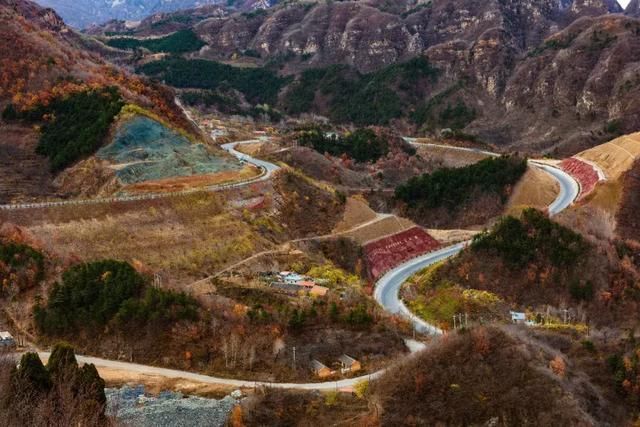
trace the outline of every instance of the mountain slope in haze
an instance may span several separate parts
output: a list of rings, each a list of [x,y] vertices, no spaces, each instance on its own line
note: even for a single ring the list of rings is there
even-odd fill
[[[218,5],[236,8],[240,10],[249,10],[267,8],[277,3],[277,0],[170,0],[166,1],[158,0],[83,0],[79,1],[63,0],[38,0],[38,4],[55,9],[69,24],[76,28],[85,28],[92,25],[101,24],[114,19],[126,21],[137,21],[153,14],[210,5]]]

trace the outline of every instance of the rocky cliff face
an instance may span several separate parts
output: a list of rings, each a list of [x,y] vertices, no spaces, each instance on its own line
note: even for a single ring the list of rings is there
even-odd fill
[[[525,50],[504,29],[494,29],[484,32],[471,46],[459,41],[440,44],[427,49],[426,54],[443,73],[442,79],[450,85],[463,78],[467,83],[461,96],[481,114],[466,130],[494,143],[533,152],[557,151],[561,154],[571,154],[609,139],[620,133],[638,130],[640,124],[640,21],[617,14],[582,18],[535,46]]]
[[[581,17],[623,12],[615,0],[491,0],[480,2],[472,0],[435,0],[431,2],[420,2],[416,0],[400,0],[391,7],[381,0],[361,1],[301,3],[288,4],[263,13],[239,14],[223,20],[207,20],[196,27],[198,33],[209,45],[208,56],[223,57],[247,50],[256,51],[264,57],[299,55],[306,59],[307,66],[317,66],[338,63],[352,65],[362,71],[369,71],[400,60],[415,56],[428,49],[441,43],[462,42],[470,45],[483,38],[486,32],[503,32],[510,45],[519,50],[525,50],[540,43],[543,39]]]
[[[585,147],[607,140],[619,132],[636,130],[640,126],[639,61],[640,21],[622,14],[622,8],[613,0],[435,0],[427,2],[418,0],[365,0],[361,1],[288,2],[270,9],[200,19],[192,28],[208,45],[193,56],[221,61],[243,54],[255,62],[280,66],[279,72],[297,77],[302,70],[338,64],[349,65],[361,73],[370,73],[418,56],[426,56],[438,70],[437,82],[400,94],[403,115],[395,125],[407,132],[439,132],[414,119],[413,110],[428,109],[436,101],[441,110],[460,104],[469,108],[458,112],[466,118],[474,116],[463,132],[477,135],[484,141],[534,152],[559,150],[562,154],[574,153]],[[309,99],[310,112],[331,116],[325,93],[314,92]],[[278,108],[288,112],[287,97],[290,87],[282,91]],[[627,15],[638,9],[638,1],[634,0],[627,9]],[[431,109],[426,116],[438,116],[442,111]],[[387,90],[398,92],[399,83]]]

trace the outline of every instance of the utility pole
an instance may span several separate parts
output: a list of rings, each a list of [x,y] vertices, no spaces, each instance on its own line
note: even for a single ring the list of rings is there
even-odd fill
[[[468,313],[465,313],[465,327],[469,328],[468,327]]]
[[[456,327],[456,316],[454,313],[453,318],[454,326],[454,330],[458,329]]]
[[[564,315],[564,324],[568,323],[567,322],[567,319],[568,309],[563,309]]]
[[[294,345],[293,350],[293,370],[297,369],[296,368],[296,348]]]

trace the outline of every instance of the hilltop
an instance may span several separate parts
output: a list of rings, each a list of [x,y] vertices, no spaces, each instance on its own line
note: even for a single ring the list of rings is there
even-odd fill
[[[0,51],[0,128],[4,136],[0,144],[3,166],[0,178],[0,203],[82,196],[112,195],[121,190],[132,192],[141,190],[133,185],[145,181],[160,181],[153,184],[154,188],[188,188],[193,185],[203,185],[255,174],[255,170],[244,168],[220,150],[208,144],[208,140],[175,103],[175,94],[170,88],[135,75],[103,59],[100,52],[106,48],[96,41],[69,28],[55,12],[26,1],[7,0],[0,3],[1,43],[12,48]],[[132,132],[148,136],[139,141],[141,150],[147,150],[146,159],[121,157],[120,152],[126,148],[121,144],[105,152],[99,150],[112,142],[132,137]],[[159,136],[165,138],[165,143],[174,144],[183,159],[183,171],[171,168],[177,162],[156,153],[162,151],[161,143],[152,144]],[[184,182],[196,169],[208,176],[196,182]],[[137,177],[134,181],[123,176],[133,168]],[[177,185],[165,180],[183,178]],[[151,173],[141,171],[152,162]],[[139,125],[130,130],[132,122]],[[196,165],[189,169],[184,163]]]
[[[103,41],[110,46],[130,49],[126,62],[137,67],[137,71],[181,89],[186,100],[200,108],[259,117],[257,107],[276,123],[284,116],[305,118],[309,114],[325,116],[335,123],[363,125],[391,125],[405,134],[438,136],[452,132],[463,139],[474,139],[497,145],[506,150],[562,156],[575,153],[636,129],[639,123],[637,56],[640,24],[630,11],[626,16],[616,2],[554,2],[528,0],[523,8],[520,2],[474,2],[443,0],[425,3],[405,0],[391,4],[382,1],[354,2],[289,2],[267,9],[211,17],[199,10],[183,11],[158,18],[155,29],[150,20],[119,33],[102,31]],[[151,36],[164,40],[172,46],[160,51],[136,42],[134,38]],[[199,44],[176,51],[181,46],[174,31],[187,31]],[[126,55],[125,50],[110,50],[109,55]],[[255,91],[269,96],[256,97]],[[129,38],[125,45],[117,40]]]

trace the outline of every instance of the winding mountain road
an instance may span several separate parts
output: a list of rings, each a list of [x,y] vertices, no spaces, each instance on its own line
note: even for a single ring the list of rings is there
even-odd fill
[[[456,255],[467,246],[470,242],[463,242],[413,259],[388,272],[377,281],[374,293],[374,298],[388,312],[401,315],[411,321],[416,331],[423,333],[438,335],[442,334],[442,330],[426,322],[411,312],[400,299],[399,294],[402,284],[415,273],[431,265]],[[561,212],[570,206],[577,198],[580,192],[579,184],[567,173],[549,164],[530,159],[529,164],[534,167],[540,168],[549,174],[558,182],[560,189],[559,194],[548,208],[548,212],[552,216]]]
[[[244,180],[222,184],[217,184],[201,188],[195,188],[174,192],[149,193],[129,196],[117,196],[106,198],[80,199],[46,202],[4,204],[0,205],[0,210],[19,210],[47,208],[64,206],[81,205],[107,204],[121,202],[151,200],[207,192],[218,192],[247,186],[251,184],[268,180],[272,177],[273,173],[281,167],[271,163],[266,162],[235,150],[236,145],[255,143],[261,141],[257,139],[253,140],[241,141],[224,144],[222,148],[242,162],[250,163],[260,169],[261,173],[257,176]]]
[[[184,371],[78,355],[77,360],[82,363],[92,363],[98,368],[115,369],[135,374],[168,378],[179,378],[209,384],[215,384],[233,387],[247,387],[266,386],[274,388],[327,391],[353,387],[360,381],[374,379],[382,375],[385,370],[354,378],[335,381],[311,383],[280,383],[232,379],[210,376]],[[435,335],[443,334],[441,330],[414,315],[399,298],[400,287],[413,274],[427,267],[457,254],[467,246],[468,242],[462,242],[418,257],[398,266],[381,277],[376,284],[374,298],[388,312],[401,315],[410,320],[418,332]],[[564,172],[548,164],[530,160],[530,165],[543,169],[557,180],[560,186],[559,195],[549,207],[549,214],[554,215],[569,207],[579,195],[579,186],[574,179]],[[257,142],[253,140],[224,144],[222,148],[240,160],[253,164],[263,170],[262,175],[247,182],[230,184],[208,189],[206,191],[214,191],[247,185],[251,183],[268,180],[279,167],[235,150],[237,145]],[[424,344],[411,340],[404,340],[412,354],[424,349]],[[57,204],[68,204],[66,202],[31,204],[21,206],[22,209],[51,206]],[[492,156],[496,154],[479,150],[456,147],[461,150],[479,152]],[[39,352],[40,357],[46,361],[51,354],[47,352]],[[13,209],[12,205],[3,205],[0,209]],[[104,199],[99,202],[111,202],[119,199]],[[90,204],[95,201],[85,201]]]

